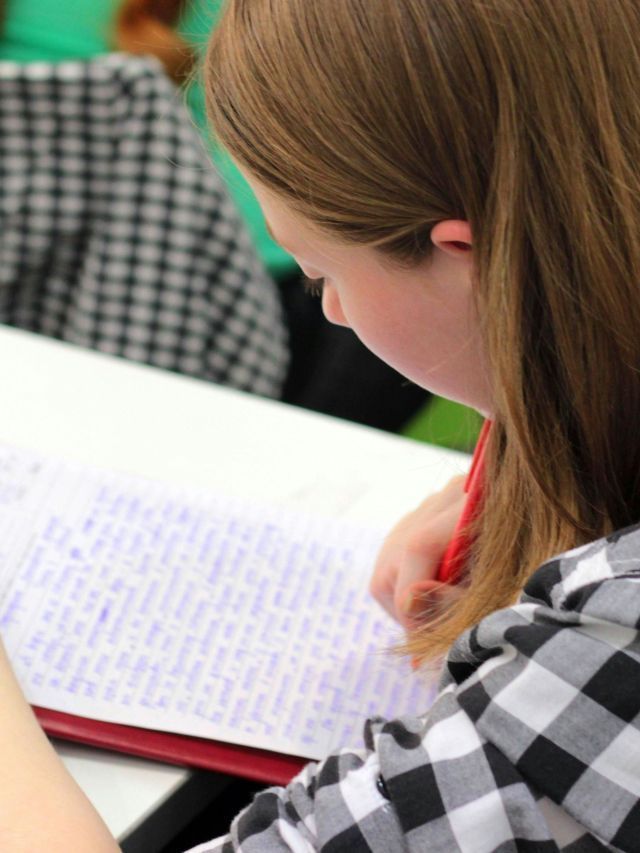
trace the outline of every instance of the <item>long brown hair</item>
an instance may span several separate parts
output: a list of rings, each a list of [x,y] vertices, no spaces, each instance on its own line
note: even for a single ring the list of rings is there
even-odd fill
[[[309,221],[348,241],[374,246],[399,263],[408,264],[428,256],[432,225],[447,218],[467,218],[474,234],[475,294],[494,385],[493,429],[487,460],[487,495],[463,595],[444,617],[416,632],[408,647],[421,658],[440,654],[461,631],[495,609],[511,603],[534,568],[553,554],[640,520],[640,97],[640,4],[635,0],[280,0],[232,0],[211,42],[206,67],[209,112],[219,136],[238,161]]]
[[[155,56],[162,62],[168,75],[177,83],[185,82],[193,68],[194,58],[193,51],[179,35],[175,29],[185,5],[185,0],[124,0],[115,18],[114,45],[116,49],[135,54],[147,54]]]

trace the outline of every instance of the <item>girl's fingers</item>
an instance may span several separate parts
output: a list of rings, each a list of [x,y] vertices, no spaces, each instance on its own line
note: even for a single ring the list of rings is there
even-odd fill
[[[461,587],[433,580],[429,580],[412,585],[407,592],[404,600],[403,625],[407,631],[411,630],[433,619],[441,613],[444,606],[450,606],[462,593]]]
[[[412,584],[434,578],[439,564],[453,532],[464,502],[464,475],[455,478],[440,492],[428,498],[414,511],[402,519],[393,529],[386,539],[376,561],[370,585],[371,594],[393,618],[405,625],[406,619],[403,612],[403,599]]]
[[[425,528],[420,530],[409,538],[395,578],[394,603],[395,616],[405,627],[411,611],[411,603],[406,600],[412,587],[429,582],[435,582],[437,574],[442,558],[451,539],[464,504],[464,495],[461,495],[444,511],[435,516]]]

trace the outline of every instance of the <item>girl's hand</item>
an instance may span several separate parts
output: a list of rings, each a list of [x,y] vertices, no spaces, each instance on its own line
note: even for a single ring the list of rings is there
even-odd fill
[[[461,475],[453,478],[441,491],[429,497],[412,512],[407,515],[395,526],[387,537],[378,556],[370,584],[371,593],[388,613],[407,629],[415,622],[415,618],[424,605],[422,596],[432,586],[434,591],[439,585],[435,578],[438,566],[452,536],[465,502],[464,483],[467,476]]]

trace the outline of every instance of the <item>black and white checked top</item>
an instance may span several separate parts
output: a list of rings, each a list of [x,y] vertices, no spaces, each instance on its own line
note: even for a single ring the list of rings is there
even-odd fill
[[[124,357],[269,396],[279,396],[288,360],[287,338],[277,290],[260,265],[220,179],[210,163],[178,93],[155,60],[114,54],[85,62],[29,63],[0,62],[0,321]]]
[[[274,788],[260,794],[236,820],[229,836],[197,847],[192,853],[274,853],[282,851],[337,853],[399,853],[403,852],[474,853],[587,853],[604,850],[640,852],[640,530],[640,525],[577,549],[545,564],[533,575],[517,605],[493,614],[457,641],[448,656],[438,698],[428,713],[414,718],[368,721],[365,751],[344,751],[304,770],[286,789]]]

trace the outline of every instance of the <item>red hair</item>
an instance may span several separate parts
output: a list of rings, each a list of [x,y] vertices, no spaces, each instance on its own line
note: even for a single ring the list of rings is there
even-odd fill
[[[185,0],[124,0],[115,20],[114,46],[119,50],[134,54],[151,54],[162,62],[168,75],[177,83],[183,82],[192,69],[194,60],[193,51],[181,37],[176,33],[175,29],[185,4]]]

